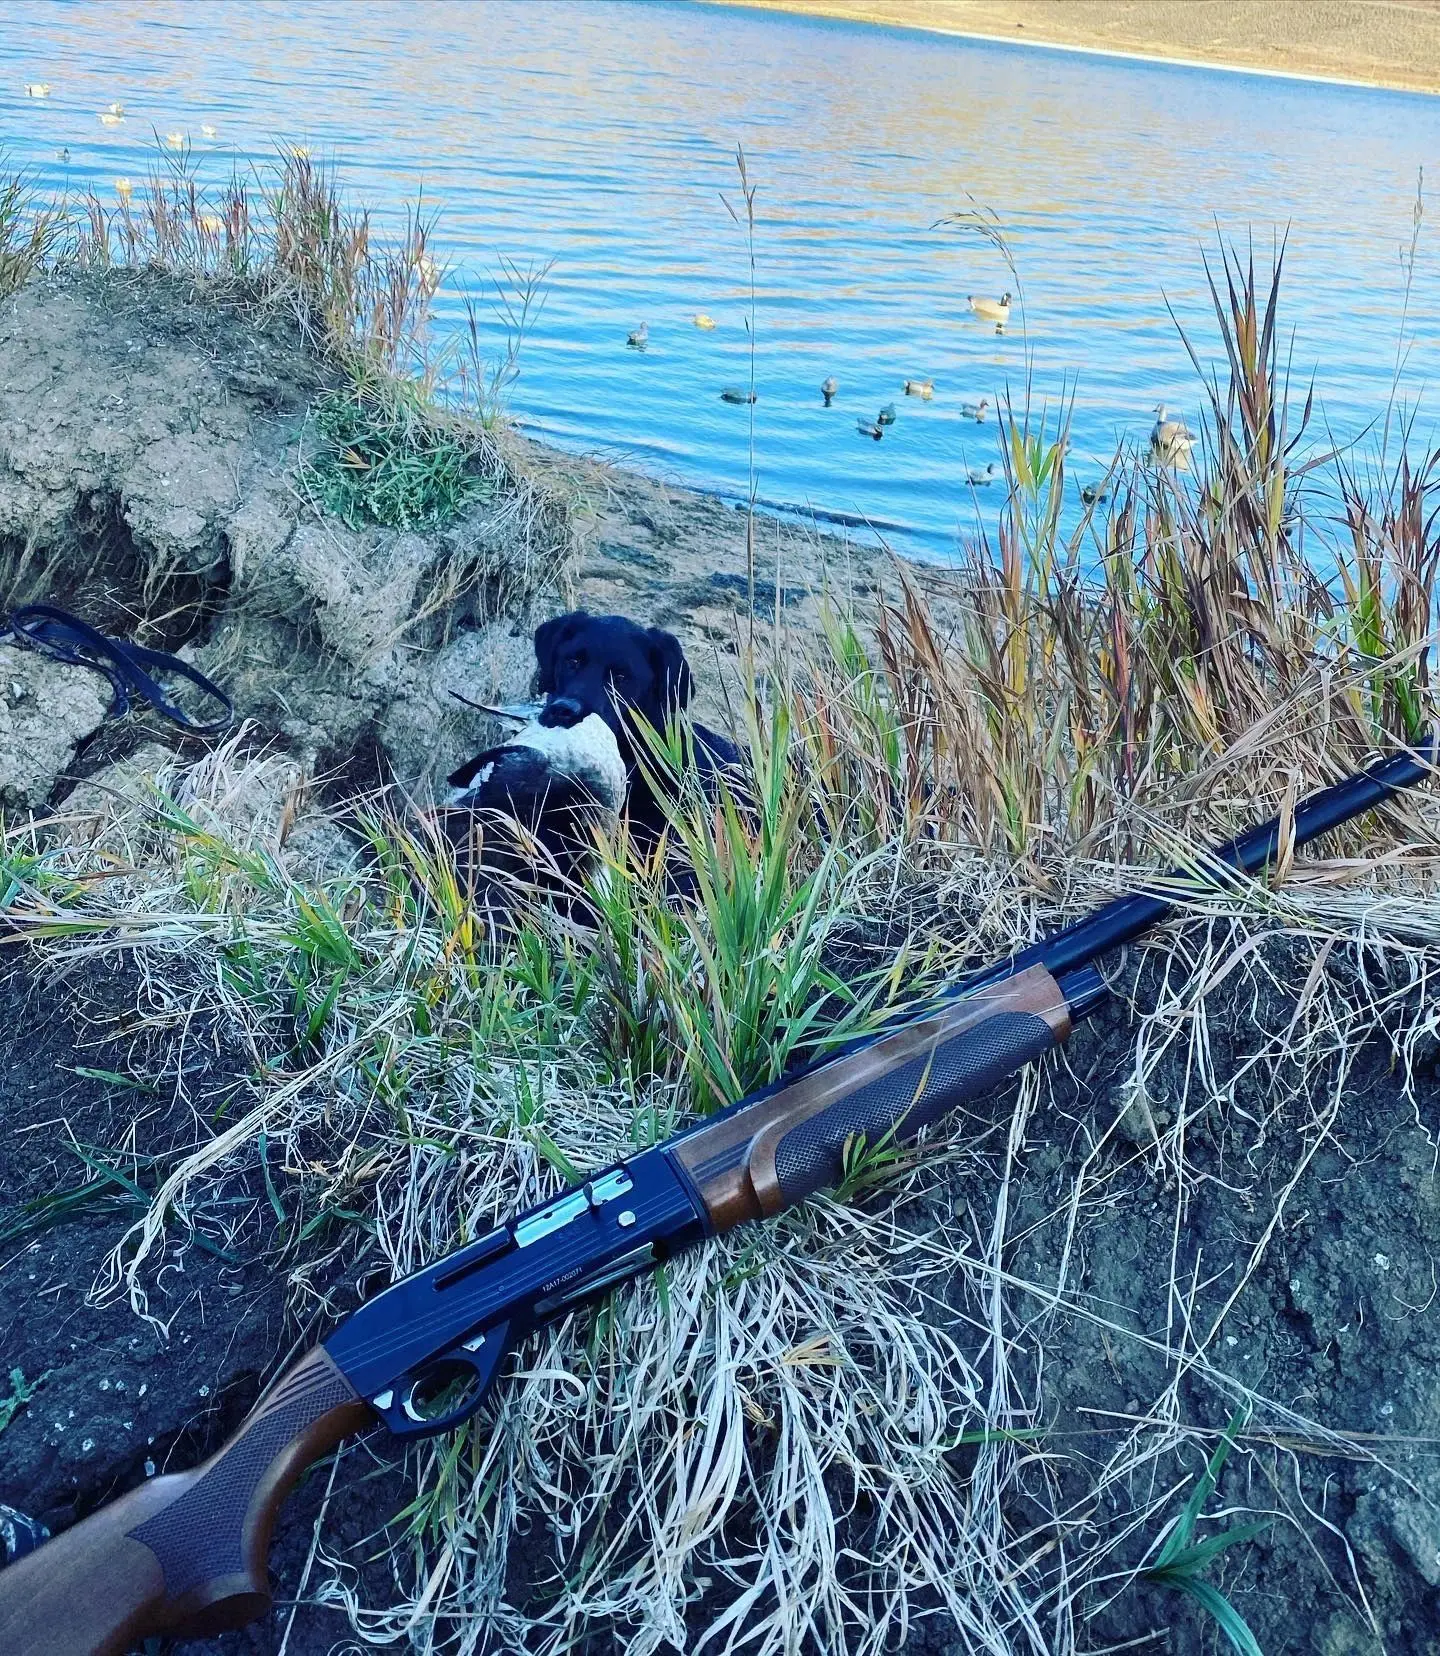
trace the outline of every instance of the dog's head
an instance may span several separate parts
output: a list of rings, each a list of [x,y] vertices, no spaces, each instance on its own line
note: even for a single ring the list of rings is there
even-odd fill
[[[630,745],[627,716],[632,710],[658,729],[690,703],[694,682],[679,640],[660,628],[645,628],[624,617],[597,615],[578,610],[543,623],[536,632],[534,642],[539,672],[538,687],[547,699],[541,723],[567,724],[596,713],[612,728],[624,753]]]

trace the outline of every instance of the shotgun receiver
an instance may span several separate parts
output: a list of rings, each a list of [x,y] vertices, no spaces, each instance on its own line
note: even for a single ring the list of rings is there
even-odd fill
[[[0,1573],[0,1651],[6,1656],[118,1656],[149,1636],[209,1634],[242,1625],[270,1609],[266,1554],[276,1514],[301,1472],[348,1437],[380,1421],[402,1440],[447,1431],[477,1411],[518,1339],[680,1251],[742,1223],[775,1215],[840,1181],[847,1147],[855,1139],[904,1141],[1055,1047],[1107,993],[1093,962],[1170,915],[1195,875],[1173,870],[1156,888],[1116,899],[1076,924],[951,988],[904,1021],[761,1090],[687,1131],[624,1160],[383,1291],[274,1381],[232,1438],[199,1468],[155,1478],[75,1525]],[[1259,872],[1274,861],[1284,837],[1301,846],[1433,773],[1434,740],[1423,755],[1405,751],[1299,803],[1288,826],[1277,817],[1210,853],[1219,871]]]

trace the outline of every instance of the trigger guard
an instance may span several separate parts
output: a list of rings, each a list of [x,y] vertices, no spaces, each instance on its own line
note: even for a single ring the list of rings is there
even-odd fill
[[[368,1400],[391,1433],[400,1438],[418,1438],[445,1433],[474,1415],[485,1400],[509,1347],[509,1322],[501,1322],[433,1356],[427,1362],[399,1376],[392,1387]],[[421,1416],[411,1402],[416,1388],[430,1371],[444,1362],[469,1368],[475,1380],[458,1405],[440,1416]]]

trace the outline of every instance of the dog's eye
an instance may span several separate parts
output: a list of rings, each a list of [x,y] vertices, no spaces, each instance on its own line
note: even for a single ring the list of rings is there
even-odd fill
[[[609,680],[616,685],[621,685],[630,681],[631,675],[629,669],[622,665],[616,665],[609,670]]]
[[[582,664],[581,657],[577,654],[572,654],[565,658],[564,667],[567,672],[576,672],[581,668]]]

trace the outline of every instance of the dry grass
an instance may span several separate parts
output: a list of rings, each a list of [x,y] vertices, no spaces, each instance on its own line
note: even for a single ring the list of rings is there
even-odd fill
[[[263,314],[280,311],[293,317],[305,342],[334,369],[335,385],[316,407],[302,451],[301,484],[314,505],[356,525],[373,523],[402,528],[459,525],[466,542],[438,589],[456,591],[505,543],[507,579],[501,598],[517,602],[560,581],[575,548],[569,505],[506,440],[504,402],[527,334],[542,306],[546,267],[526,270],[502,260],[494,298],[504,344],[487,356],[476,298],[466,294],[468,331],[437,349],[431,331],[431,306],[448,273],[432,254],[435,218],[422,198],[406,208],[404,227],[392,235],[376,232],[369,212],[347,202],[334,169],[297,145],[281,145],[274,163],[214,187],[201,182],[198,159],[187,146],[175,152],[157,141],[155,164],[144,181],[123,181],[112,202],[88,188],[76,203],[54,204],[35,220],[46,227],[42,257],[89,268],[157,269],[189,278],[205,294]]]
[[[351,820],[370,860],[319,877],[300,868],[285,838],[287,815],[239,812],[257,777],[232,744],[93,837],[11,831],[11,911],[49,958],[125,947],[141,962],[152,1017],[184,1021],[206,1007],[262,1058],[246,1108],[194,1144],[116,1256],[102,1290],[146,1310],[152,1273],[223,1222],[215,1197],[254,1165],[261,1139],[294,1170],[270,1246],[303,1313],[325,1313],[334,1267],[369,1253],[398,1276],[565,1183],[856,1030],[963,959],[1004,953],[1123,886],[1134,867],[1186,857],[1431,720],[1435,463],[1397,462],[1372,492],[1343,461],[1307,462],[1279,358],[1278,285],[1229,260],[1215,285],[1227,378],[1216,386],[1194,478],[1119,459],[1113,507],[1061,533],[1066,439],[1017,407],[1005,419],[1009,498],[994,542],[970,545],[942,606],[902,572],[874,611],[833,601],[823,639],[789,640],[747,666],[754,814],[685,796],[673,832],[702,876],[700,901],[679,909],[624,845],[608,847],[591,928],[537,907],[503,935],[488,935],[424,819],[380,800]],[[1418,993],[1440,965],[1436,802],[1419,795],[1340,837],[1286,884],[1236,881],[1155,942],[1118,1113],[1079,1132],[1048,1260],[1015,1234],[1033,1125],[1064,1070],[1025,1075],[992,1117],[885,1168],[859,1205],[825,1201],[686,1258],[525,1345],[516,1376],[474,1426],[416,1452],[391,1604],[361,1602],[347,1561],[322,1549],[316,1589],[374,1642],[459,1653],[508,1646],[555,1653],[606,1630],[631,1651],[707,1650],[879,1652],[923,1609],[950,1617],[961,1649],[1002,1655],[1091,1649],[1087,1620],[1152,1566],[1203,1437],[1188,1412],[1197,1387],[1250,1414],[1235,1451],[1273,1511],[1308,1534],[1327,1523],[1285,1461],[1302,1450],[1367,1458],[1379,1477],[1404,1477],[1379,1446],[1243,1384],[1224,1360],[1222,1318],[1265,1263],[1299,1182],[1337,1126],[1347,1073],[1369,1042],[1407,1052],[1433,1032]],[[428,230],[417,216],[393,263],[367,264],[368,230],[298,152],[283,161],[272,278],[315,335],[397,372],[417,332]],[[1160,1204],[1172,1262],[1163,1333],[1147,1332],[1082,1288],[1082,1239],[1137,1183]],[[1159,1361],[1165,1382],[1111,1429],[1103,1463],[1047,1436],[1046,1364],[1081,1329],[1099,1330],[1119,1366]],[[159,247],[249,280],[259,260],[245,193],[232,194],[212,246],[181,173],[157,181],[143,210],[94,219],[93,257]],[[1233,1151],[1236,1206],[1260,1215],[1218,1311],[1186,1243],[1202,1124]],[[1209,1021],[1218,985],[1288,1008],[1224,1054]],[[506,1599],[506,1563],[521,1532],[543,1588],[527,1610]],[[1336,969],[1358,937],[1382,937],[1391,971],[1383,981]],[[1323,472],[1343,505],[1343,541],[1305,508]],[[1302,975],[1277,973],[1262,937],[1288,939]],[[1265,1184],[1246,1167],[1262,1144],[1280,1171]],[[908,927],[894,918],[918,887],[926,916]],[[958,1182],[984,1200],[955,1210]]]
[[[44,203],[26,173],[7,172],[0,152],[0,299],[16,291],[55,253],[64,229],[63,215],[53,206]]]

